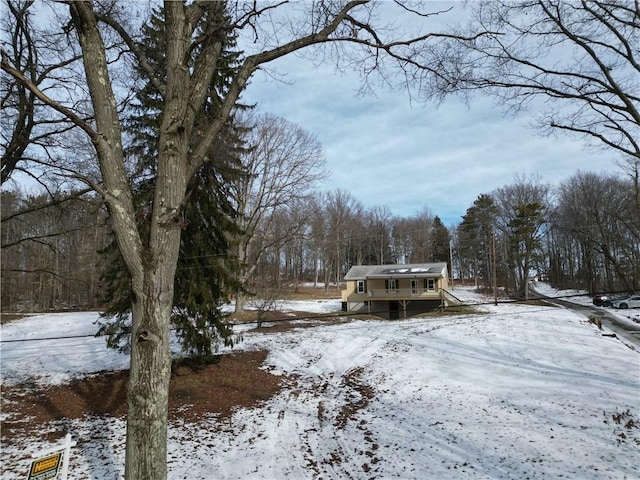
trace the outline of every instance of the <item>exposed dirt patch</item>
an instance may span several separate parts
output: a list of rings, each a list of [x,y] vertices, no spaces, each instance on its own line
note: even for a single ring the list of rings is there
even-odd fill
[[[321,314],[289,310],[283,311],[277,310],[261,312],[260,322],[262,325],[270,323],[284,323],[301,320],[316,321],[331,321],[346,317],[346,312],[338,312]],[[258,313],[254,310],[248,310],[240,313],[232,313],[227,317],[227,321],[234,324],[251,323],[258,323]]]
[[[350,389],[353,393],[348,399],[348,401],[338,413],[334,425],[337,429],[344,429],[348,421],[352,419],[357,412],[366,408],[370,401],[374,396],[374,389],[361,381],[361,377],[364,371],[364,367],[359,367],[348,372],[343,378],[343,384]]]
[[[16,320],[22,319],[26,315],[15,313],[0,313],[0,324],[4,325]]]
[[[222,356],[217,364],[197,368],[179,367],[174,373],[170,387],[170,414],[187,419],[202,417],[203,414],[212,413],[228,416],[238,407],[249,407],[268,399],[280,390],[289,379],[274,375],[261,368],[268,354],[267,350],[241,352]],[[190,405],[187,411],[177,413],[184,405]]]
[[[103,417],[122,417],[126,415],[128,371],[109,372],[95,374],[73,381],[68,384],[44,388],[29,384],[7,387],[2,385],[1,410],[3,420],[0,425],[2,445],[12,444],[14,440],[37,431],[40,437],[45,436],[49,441],[59,440],[60,432],[47,433],[47,424],[92,416]],[[236,409],[256,406],[276,394],[295,379],[273,375],[261,368],[268,351],[244,351],[221,356],[215,364],[198,366],[180,365],[174,368],[170,386],[169,419],[181,419],[188,422],[198,421],[204,415],[215,415],[222,418],[230,416]],[[318,315],[306,312],[268,312],[267,323],[263,324],[260,331],[266,333],[347,321],[344,317],[318,319]],[[336,299],[337,291],[334,286],[327,294],[323,289],[302,288],[283,292],[283,299]],[[234,318],[239,324],[257,321],[257,312],[249,310]],[[0,320],[3,324],[21,319],[26,315],[2,313]]]
[[[290,288],[285,288],[278,290],[278,298],[282,298],[288,300],[298,300],[321,299],[333,299],[340,298],[341,292],[344,288],[343,286],[338,287],[332,285],[325,291],[324,287],[315,288],[306,286],[302,287],[298,287],[298,289]]]
[[[171,419],[179,418],[189,421],[195,421],[204,415],[213,414],[228,416],[238,407],[250,407],[268,399],[279,391],[288,381],[287,377],[276,376],[260,368],[267,356],[268,351],[250,351],[228,354],[220,357],[218,363],[197,367],[179,366],[175,369],[170,383],[169,414]],[[34,429],[46,422],[64,419],[78,419],[87,416],[126,416],[126,399],[128,371],[102,373],[75,380],[69,384],[45,388],[23,385],[2,389],[2,411],[7,421],[2,422],[2,444],[11,443],[15,435],[24,436],[25,430]]]

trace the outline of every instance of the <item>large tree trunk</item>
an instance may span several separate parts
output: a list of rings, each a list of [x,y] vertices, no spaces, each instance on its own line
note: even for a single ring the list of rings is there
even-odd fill
[[[242,288],[238,287],[236,290],[235,295],[235,304],[234,313],[242,313],[244,312],[244,308],[246,301],[246,296]]]
[[[171,374],[170,329],[174,292],[174,281],[179,253],[181,229],[181,218],[189,172],[187,162],[193,114],[188,112],[189,97],[180,91],[189,83],[188,70],[183,68],[180,62],[188,45],[179,29],[167,30],[167,57],[169,66],[165,106],[159,137],[158,169],[155,181],[154,198],[148,245],[142,249],[142,281],[138,286],[134,283],[134,299],[132,312],[131,365],[128,394],[127,446],[125,464],[125,479],[150,480],[167,479],[167,439],[169,383]],[[174,23],[181,24],[182,7],[167,9],[167,20],[175,14]]]
[[[176,263],[171,259],[177,254],[170,254],[175,250],[176,234],[168,234],[165,239],[164,256],[158,251],[149,254],[158,261],[145,265],[142,293],[136,293],[132,313],[131,361],[128,394],[127,434],[125,466],[125,479],[162,479],[167,477],[167,431],[168,395],[171,370],[170,332],[169,328],[173,293],[173,272]]]
[[[132,310],[131,361],[128,395],[128,417],[125,469],[125,479],[152,480],[166,478],[168,386],[170,376],[169,323],[173,297],[173,282],[179,246],[180,231],[175,221],[176,209],[184,195],[185,161],[175,158],[185,141],[162,152],[159,160],[152,222],[148,246],[144,247],[137,228],[131,190],[127,180],[117,108],[109,77],[105,50],[91,2],[72,2],[69,7],[82,49],[86,75],[94,107],[96,125],[98,134],[88,131],[95,145],[104,184],[100,192],[109,208],[110,220],[117,242],[132,280],[133,305]],[[167,167],[168,161],[161,156],[173,155],[174,165]],[[160,140],[167,140],[165,127]]]
[[[170,329],[174,290],[174,281],[179,252],[181,229],[179,221],[180,209],[185,197],[187,172],[184,160],[187,147],[187,142],[180,129],[174,129],[169,120],[165,120],[161,128],[160,142],[167,147],[160,152],[149,243],[142,251],[142,282],[138,288],[134,285],[134,298],[132,311],[131,362],[128,397],[127,447],[125,465],[125,479],[164,479],[167,475],[167,426],[169,382],[171,373]],[[180,102],[176,101],[176,105],[168,104],[167,110],[185,108]]]

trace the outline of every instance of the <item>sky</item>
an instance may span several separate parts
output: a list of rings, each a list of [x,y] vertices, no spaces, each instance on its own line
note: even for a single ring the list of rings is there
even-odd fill
[[[356,320],[335,325],[316,320],[317,326],[281,332],[246,330],[235,350],[269,350],[263,369],[290,379],[281,391],[254,408],[239,408],[227,419],[205,414],[196,421],[172,420],[169,430],[168,455],[169,480],[245,479],[264,480],[325,478],[330,479],[468,479],[561,478],[587,480],[636,478],[640,437],[638,354],[615,337],[604,335],[583,316],[568,309],[508,303],[494,306],[471,288],[457,287],[453,294],[469,303],[480,302],[477,313],[419,318],[398,321]],[[2,326],[2,367],[4,388],[21,383],[34,387],[63,383],[102,370],[126,369],[128,356],[106,348],[103,338],[94,338],[96,311],[37,314]],[[3,445],[1,480],[26,478],[31,455],[54,446],[54,440],[68,432],[77,443],[70,454],[70,478],[77,480],[124,478],[125,419],[117,417],[88,415],[80,419],[35,424],[4,402],[1,417],[9,428],[21,429],[22,435]],[[291,301],[291,310],[327,313],[341,309],[339,300]],[[627,322],[634,311],[607,311]],[[591,301],[582,295],[578,302]],[[19,341],[43,337],[40,341]]]
[[[545,137],[529,126],[538,111],[531,111],[508,117],[492,98],[480,95],[473,97],[467,106],[460,98],[450,97],[441,104],[412,102],[406,92],[380,88],[370,95],[358,94],[362,84],[358,73],[338,73],[332,64],[313,66],[311,60],[289,55],[267,66],[282,75],[285,82],[274,80],[272,75],[259,71],[253,75],[242,99],[247,103],[256,103],[260,112],[278,115],[314,134],[323,146],[329,178],[319,187],[323,191],[347,190],[367,208],[387,206],[394,216],[409,217],[427,209],[434,215],[438,215],[447,226],[456,225],[478,196],[514,182],[516,176],[537,176],[555,186],[580,170],[598,172],[615,170],[615,156],[607,152],[584,148],[581,140],[565,135]],[[452,11],[431,19],[430,31],[436,31],[449,21],[465,18],[459,3]],[[425,2],[435,10],[442,10],[452,2]],[[396,11],[383,1],[383,12],[387,16]]]
[[[481,95],[473,97],[468,106],[459,98],[451,97],[440,105],[412,103],[407,93],[380,89],[373,95],[364,96],[357,94],[362,82],[356,73],[341,74],[329,63],[315,68],[309,60],[288,56],[269,66],[285,76],[286,84],[260,72],[254,75],[244,95],[245,101],[257,103],[260,110],[281,116],[315,134],[323,145],[330,177],[322,186],[322,190],[346,189],[367,208],[386,205],[394,215],[409,217],[427,208],[448,226],[459,223],[466,210],[479,195],[512,183],[516,175],[538,176],[554,186],[580,170],[598,172],[615,169],[613,154],[586,148],[580,140],[566,135],[545,137],[529,126],[538,112],[531,111],[515,116],[506,115],[493,98]],[[442,17],[443,21],[457,15],[455,11]]]

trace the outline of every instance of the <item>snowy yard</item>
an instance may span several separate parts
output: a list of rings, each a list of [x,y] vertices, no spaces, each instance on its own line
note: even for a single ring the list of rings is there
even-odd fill
[[[247,332],[237,349],[269,349],[264,368],[277,374],[296,375],[297,381],[258,408],[240,409],[230,418],[221,421],[210,415],[197,423],[174,422],[170,427],[169,479],[178,479],[460,479],[637,479],[640,465],[640,354],[602,333],[581,316],[561,308],[508,304],[478,306],[479,313],[398,321],[362,320],[277,333]],[[38,315],[2,326],[2,385],[27,381],[58,383],[89,372],[127,368],[127,357],[107,350],[103,339],[88,337],[5,343],[9,340],[94,334],[96,313]],[[122,479],[124,451],[124,420],[116,418],[88,418],[71,422],[70,432],[79,445],[72,450],[70,479]],[[43,437],[60,426],[53,424],[42,427],[42,438],[26,438],[18,445],[2,445],[2,480],[26,477],[29,453],[48,446]],[[293,302],[289,307],[314,313],[339,310],[340,301]],[[460,289],[453,292],[464,299],[477,298],[473,292]]]

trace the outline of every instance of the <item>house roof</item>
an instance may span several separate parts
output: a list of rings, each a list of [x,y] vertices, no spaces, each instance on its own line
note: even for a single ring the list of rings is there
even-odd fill
[[[443,262],[437,263],[403,264],[405,265],[394,264],[386,265],[368,265],[352,266],[343,279],[348,280],[358,280],[376,278],[437,278],[446,276],[447,268],[447,264]]]

